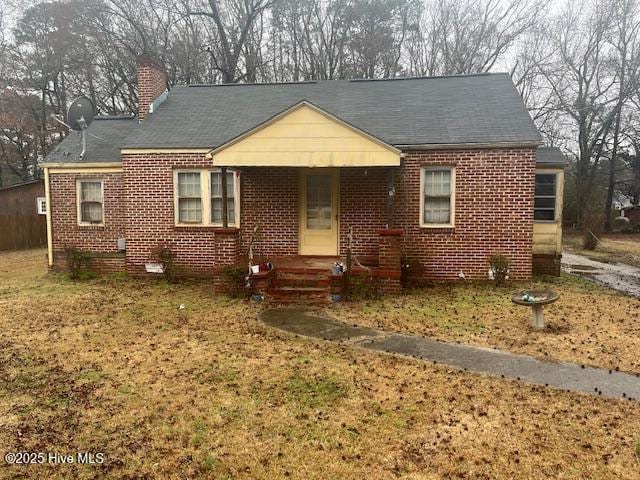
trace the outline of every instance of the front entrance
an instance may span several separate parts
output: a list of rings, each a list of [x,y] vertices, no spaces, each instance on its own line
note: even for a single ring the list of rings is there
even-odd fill
[[[338,255],[338,170],[334,168],[313,168],[301,170],[300,180],[299,223],[299,255]]]

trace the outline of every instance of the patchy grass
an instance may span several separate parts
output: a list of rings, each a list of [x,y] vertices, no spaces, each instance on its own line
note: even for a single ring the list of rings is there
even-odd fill
[[[573,275],[563,274],[562,278],[550,277],[526,283],[499,287],[486,283],[461,282],[454,284],[438,284],[398,297],[351,303],[327,309],[329,314],[343,321],[392,331],[410,332],[443,340],[454,341],[498,348],[545,358],[579,363],[640,373],[640,300],[606,289]],[[550,288],[560,293],[560,300],[544,308],[547,327],[543,332],[531,329],[531,308],[512,304],[511,299],[512,294],[529,287],[536,288]]]
[[[6,451],[40,451],[67,454],[79,451],[105,452],[107,461],[101,465],[40,465],[0,467],[1,476],[12,478],[100,478],[323,479],[467,478],[502,479],[591,478],[632,479],[638,477],[637,443],[640,436],[640,405],[636,402],[606,399],[542,388],[355,349],[349,346],[298,338],[266,327],[256,320],[257,308],[238,300],[212,296],[209,285],[170,285],[108,277],[75,283],[45,273],[43,252],[0,254],[0,446]],[[500,292],[470,289],[451,292],[452,308],[469,311],[490,299],[502,299]],[[438,317],[443,331],[479,333],[468,317],[449,322],[436,306],[414,304],[422,319]],[[362,303],[362,308],[375,313],[376,305],[401,312],[403,303]],[[567,283],[567,288],[586,296],[594,294],[590,286]],[[422,296],[446,294],[444,290],[422,292]],[[186,314],[179,315],[176,306],[186,304]],[[610,315],[603,305],[602,318]]]
[[[594,260],[608,262],[619,262],[640,267],[640,233],[630,234],[613,233],[609,234],[604,234],[599,237],[601,241],[595,250],[585,250],[582,246],[582,233],[566,229],[563,234],[563,248],[569,252],[583,255]]]

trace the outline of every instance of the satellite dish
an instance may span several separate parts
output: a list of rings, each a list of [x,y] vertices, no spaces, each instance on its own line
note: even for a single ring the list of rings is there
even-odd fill
[[[94,110],[92,102],[86,96],[80,96],[73,101],[69,107],[67,114],[67,122],[71,129],[78,131],[86,130],[93,120],[94,114]]]

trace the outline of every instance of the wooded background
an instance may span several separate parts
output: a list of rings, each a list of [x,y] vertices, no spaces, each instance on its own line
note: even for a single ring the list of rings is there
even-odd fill
[[[565,220],[571,223],[611,228],[611,204],[616,192],[624,193],[640,204],[640,8],[636,0],[549,1],[541,0],[83,0],[49,2],[22,0],[0,0],[0,186],[39,176],[38,163],[67,132],[53,117],[63,117],[70,100],[81,93],[91,98],[100,114],[134,113],[136,108],[135,57],[144,52],[156,57],[166,66],[170,83],[273,82],[345,78],[371,78],[460,74],[508,70],[548,145],[560,146],[572,162],[567,174]]]

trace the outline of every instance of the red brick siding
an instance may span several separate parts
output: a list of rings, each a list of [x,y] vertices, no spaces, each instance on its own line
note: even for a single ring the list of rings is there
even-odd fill
[[[385,227],[387,220],[387,206],[389,174],[389,168],[374,167],[370,168],[340,168],[340,253],[346,256],[349,227],[353,227],[353,251],[361,261],[367,261],[378,258],[378,230]]]
[[[52,239],[54,255],[54,267],[64,269],[65,256],[64,251],[65,246],[73,246],[82,250],[102,254],[113,254],[117,258],[117,239],[125,237],[125,227],[122,173],[88,174],[66,173],[51,173],[50,178],[50,187],[52,222]],[[78,179],[99,179],[103,181],[104,195],[104,226],[79,226],[77,217],[76,186]],[[123,270],[124,262],[122,258],[110,259],[97,259],[92,262],[92,267],[101,272],[117,270]]]
[[[241,208],[242,250],[247,251],[254,227],[260,226],[264,254],[268,256],[298,255],[298,210],[299,170],[295,168],[257,168],[244,168],[241,172]]]
[[[246,168],[241,170],[241,231],[239,240],[217,239],[214,227],[174,227],[173,170],[177,168],[211,169],[211,162],[201,154],[125,154],[123,160],[123,174],[83,175],[105,179],[105,227],[77,227],[75,198],[75,174],[52,175],[52,205],[54,213],[54,248],[60,251],[64,243],[74,243],[80,248],[101,252],[116,252],[118,237],[127,237],[127,267],[130,273],[144,273],[144,263],[153,261],[153,250],[161,242],[169,243],[177,255],[177,264],[189,274],[209,276],[220,266],[231,263],[246,250],[253,227],[259,224],[262,230],[262,245],[266,256],[294,255],[298,253],[298,201],[299,171],[294,168]],[[437,279],[454,279],[461,270],[469,278],[486,278],[488,255],[500,251],[512,259],[512,278],[530,278],[532,265],[533,215],[533,181],[535,170],[534,149],[473,150],[408,152],[396,174],[396,191],[392,228],[401,228],[403,251],[423,277]],[[340,249],[345,254],[349,225],[354,227],[355,252],[360,257],[378,257],[379,249],[378,229],[383,228],[387,220],[387,197],[389,168],[366,168],[343,168],[340,173]],[[456,166],[456,226],[452,229],[419,228],[420,166],[439,164]],[[235,241],[241,245],[234,251]]]
[[[517,149],[492,149],[407,152],[403,161],[402,174],[397,182],[396,225],[404,230],[404,251],[409,259],[418,262],[424,271],[421,276],[433,279],[453,279],[462,271],[467,278],[486,278],[488,269],[487,259],[492,253],[500,252],[512,258],[511,279],[530,279],[532,267],[533,218],[533,197],[535,166],[535,149]],[[419,228],[420,196],[420,167],[431,165],[452,165],[456,167],[455,216],[455,229]]]
[[[167,243],[176,255],[176,265],[185,275],[204,276],[213,276],[214,268],[224,260],[216,256],[215,227],[175,227],[173,173],[174,169],[200,169],[211,168],[211,161],[204,158],[203,154],[190,153],[186,154],[123,154],[123,165],[125,188],[127,253],[127,268],[131,274],[140,274],[144,272],[144,264],[154,261],[154,249],[161,243]]]
[[[153,102],[166,88],[167,81],[166,74],[162,68],[154,63],[147,55],[143,55],[137,58],[137,74],[138,96],[138,117],[141,122],[149,113],[149,107]]]

